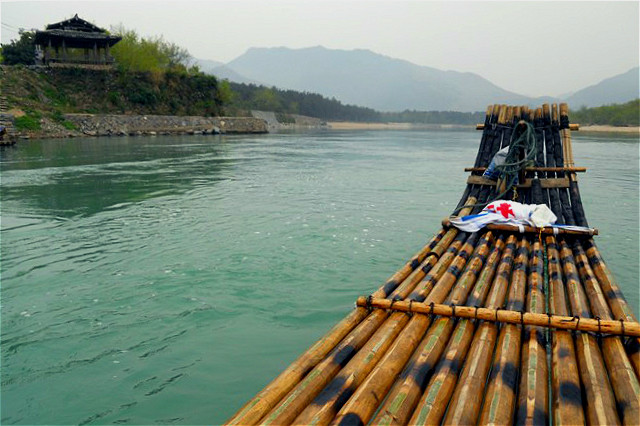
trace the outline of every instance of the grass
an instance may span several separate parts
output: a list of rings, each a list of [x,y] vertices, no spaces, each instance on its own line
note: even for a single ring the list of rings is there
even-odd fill
[[[23,116],[15,118],[14,124],[17,129],[21,131],[28,130],[41,130],[40,118],[40,114],[27,114]]]

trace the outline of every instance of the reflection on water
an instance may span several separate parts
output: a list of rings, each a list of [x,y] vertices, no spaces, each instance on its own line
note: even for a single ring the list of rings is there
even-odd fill
[[[221,423],[350,310],[356,296],[373,291],[435,233],[442,218],[454,208],[463,189],[464,168],[474,161],[480,134],[473,132],[356,131],[276,134],[257,136],[207,136],[140,138],[104,138],[32,141],[0,151],[2,228],[2,422],[29,424],[212,424]],[[638,141],[590,136],[574,137],[575,164],[588,167],[590,172],[580,176],[583,199],[590,223],[602,230],[597,242],[633,307],[638,308]]]

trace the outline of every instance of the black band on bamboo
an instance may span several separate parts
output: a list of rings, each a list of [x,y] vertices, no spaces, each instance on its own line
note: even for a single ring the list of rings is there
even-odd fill
[[[520,317],[521,325],[524,325],[524,310],[521,310],[520,313]]]
[[[454,304],[450,304],[450,306],[452,309],[452,316],[454,317],[456,316],[455,311],[456,305]]]
[[[478,305],[474,305],[475,311],[475,318],[476,322],[478,318],[478,311],[479,307]]]
[[[502,307],[498,307],[495,311],[495,321],[497,324],[498,320],[498,313],[501,308]]]
[[[602,335],[601,330],[601,318],[598,316],[595,317],[595,318],[598,322],[598,330],[597,334],[598,338],[601,338]]]
[[[412,305],[413,301],[412,298],[409,302],[408,312],[406,313],[410,316],[413,316]]]
[[[433,316],[434,308],[435,303],[433,302],[431,302],[429,306],[430,306],[431,310],[430,315]]]
[[[391,303],[389,307],[390,310],[394,309],[393,308],[393,304],[397,301],[396,300],[395,298],[392,298]]]
[[[370,294],[367,298],[366,303],[366,307],[369,312],[373,311],[372,310],[372,303],[373,295]]]
[[[548,321],[548,327],[551,328],[551,322],[552,314],[548,312],[547,311]]]
[[[432,256],[436,258],[436,261],[440,259],[440,255],[438,253],[431,251],[433,252],[428,253],[425,257],[423,261],[427,260],[428,258]]]
[[[625,330],[624,325],[624,321],[622,318],[618,321],[620,321],[621,325],[622,336],[625,337]]]

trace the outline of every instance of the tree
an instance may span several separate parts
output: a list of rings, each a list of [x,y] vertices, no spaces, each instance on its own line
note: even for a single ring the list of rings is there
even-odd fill
[[[19,35],[21,37],[17,40],[13,40],[8,44],[2,44],[2,63],[8,65],[15,65],[20,64],[29,65],[33,65],[35,61],[35,32],[20,30]]]
[[[114,57],[121,70],[126,71],[160,72],[167,71],[189,71],[189,66],[191,62],[191,56],[187,50],[173,43],[167,42],[161,37],[156,37],[146,38],[139,36],[135,30],[126,29],[124,26],[120,25],[112,28],[111,32],[120,36],[123,39],[111,49],[111,53]]]

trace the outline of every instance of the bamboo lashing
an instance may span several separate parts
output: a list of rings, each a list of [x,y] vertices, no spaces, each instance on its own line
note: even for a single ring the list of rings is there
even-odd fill
[[[533,163],[521,169],[518,191],[509,188],[504,198],[548,205],[561,223],[586,227],[586,232],[549,227],[541,228],[492,224],[475,234],[460,232],[446,220],[438,234],[368,298],[359,298],[353,311],[235,414],[228,424],[286,425],[291,424],[516,424],[637,424],[640,416],[640,325],[592,239],[599,231],[588,227],[578,187],[577,174],[587,169],[574,166],[570,131],[578,128],[569,121],[567,104],[536,107],[488,105],[480,145],[469,178],[454,214],[462,216],[479,212],[496,193],[496,187],[484,184],[481,175],[497,151],[509,145],[516,124],[522,119],[533,124],[536,147]]]
[[[569,129],[574,131],[578,131],[580,126],[580,125],[576,123],[572,123],[569,125]],[[483,130],[486,128],[486,124],[480,123],[478,124],[476,124],[476,130]]]
[[[546,314],[484,308],[478,308],[467,306],[454,306],[439,304],[430,305],[423,303],[404,301],[397,301],[393,302],[387,299],[374,298],[370,299],[361,295],[357,300],[356,305],[362,307],[370,307],[395,311],[482,320],[494,322],[535,326],[566,330],[581,331],[605,334],[640,337],[640,324],[636,322],[611,320],[598,320],[591,318],[585,318],[557,315],[550,316]]]
[[[525,167],[523,170],[526,172],[568,172],[583,173],[587,171],[587,168],[583,167]],[[487,167],[468,167],[463,169],[466,172],[483,172],[487,170]]]

